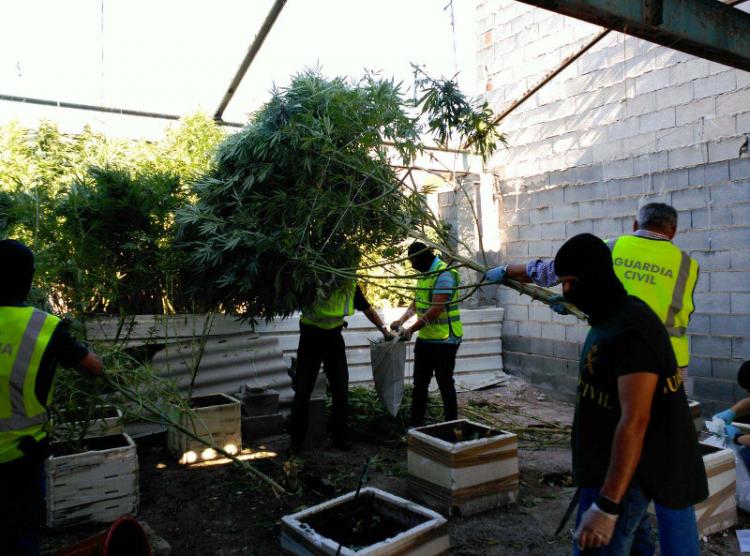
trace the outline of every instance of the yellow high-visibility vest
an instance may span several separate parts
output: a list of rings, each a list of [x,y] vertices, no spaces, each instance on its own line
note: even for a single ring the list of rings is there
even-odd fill
[[[332,329],[343,326],[345,317],[354,314],[354,297],[356,289],[356,283],[351,283],[332,295],[327,299],[318,301],[311,307],[303,310],[300,318],[300,322],[307,325],[311,325],[323,329]]]
[[[47,433],[46,429],[47,415],[45,403],[37,398],[35,390],[36,382],[42,358],[60,319],[54,316],[30,307],[17,307],[1,306],[0,311],[0,464],[21,458],[24,454],[18,447],[19,440],[28,435],[38,441],[43,439]],[[51,386],[46,403],[51,401],[53,391]]]
[[[667,329],[679,367],[688,366],[690,354],[688,338],[686,331],[691,314],[694,310],[693,295],[698,276],[699,268],[698,263],[668,240],[653,239],[631,235],[626,235],[607,242],[612,252],[615,273],[623,284],[628,294],[638,297],[646,303],[660,318]]]
[[[460,281],[459,275],[456,269],[448,269],[454,278],[455,288],[449,300],[445,305],[443,310],[436,319],[432,320],[428,325],[419,330],[419,338],[426,340],[443,340],[448,339],[452,331],[453,336],[461,338],[463,334],[461,319],[457,300],[459,296],[458,288]],[[429,310],[432,305],[433,292],[438,278],[442,271],[446,269],[448,265],[442,261],[438,261],[438,263],[430,273],[418,279],[415,300],[415,306],[417,314],[420,318]]]

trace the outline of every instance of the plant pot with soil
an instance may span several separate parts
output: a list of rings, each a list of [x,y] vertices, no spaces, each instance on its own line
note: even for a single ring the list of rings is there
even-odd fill
[[[302,556],[339,554],[343,556],[363,555],[372,556],[384,556],[389,554],[410,555],[429,555],[448,554],[449,540],[446,520],[435,512],[411,502],[375,488],[368,487],[361,490],[358,495],[353,492],[289,516],[282,517],[281,554]]]
[[[62,409],[52,417],[53,439],[65,439],[73,437],[88,438],[88,437],[120,434],[124,432],[123,423],[123,413],[119,408],[107,405],[97,405],[90,408],[74,409]]]
[[[517,437],[513,434],[462,419],[409,430],[408,436],[408,488],[411,496],[448,516],[457,510],[463,515],[468,515],[516,502],[518,494],[518,466]]]
[[[48,527],[57,528],[87,523],[109,523],[124,514],[134,514],[138,512],[139,499],[138,476],[138,462],[135,442],[125,433],[87,438],[78,445],[67,442],[52,443],[52,455],[45,461],[45,470],[47,487],[46,502],[47,508],[46,521]]]

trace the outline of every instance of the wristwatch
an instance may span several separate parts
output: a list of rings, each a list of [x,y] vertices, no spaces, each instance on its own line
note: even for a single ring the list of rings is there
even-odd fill
[[[597,499],[595,503],[603,512],[614,515],[620,515],[622,512],[622,505],[611,500],[600,494]]]

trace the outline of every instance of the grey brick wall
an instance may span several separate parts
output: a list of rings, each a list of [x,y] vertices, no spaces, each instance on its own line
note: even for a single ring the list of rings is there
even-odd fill
[[[689,329],[692,355],[690,372],[695,378],[695,394],[708,413],[745,395],[735,384],[736,369],[750,353],[750,155],[738,156],[750,128],[750,74],[613,32],[504,120],[502,128],[510,144],[492,159],[500,241],[485,247],[506,262],[551,257],[566,239],[582,231],[610,237],[629,232],[638,206],[651,201],[667,202],[678,208],[680,221],[675,243],[701,263],[701,273],[695,296],[696,310]],[[486,98],[498,112],[596,33],[600,28],[511,0],[476,1],[478,73]],[[554,392],[570,396],[575,390],[578,353],[587,328],[571,317],[562,317],[504,287],[487,296],[479,303],[496,302],[505,307],[504,368]]]

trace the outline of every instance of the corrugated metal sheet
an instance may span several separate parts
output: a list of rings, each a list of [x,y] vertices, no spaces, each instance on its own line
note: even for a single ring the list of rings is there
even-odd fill
[[[271,336],[261,336],[254,332],[249,324],[240,322],[234,317],[216,314],[209,329],[194,388],[194,395],[238,392],[244,383],[278,389],[283,396],[292,396],[291,384],[278,340]],[[205,315],[139,315],[129,322],[120,335],[120,341],[127,348],[149,345],[162,348],[154,354],[152,362],[164,375],[174,379],[183,391],[187,391],[193,367],[200,350],[200,341],[206,320]],[[112,342],[117,336],[118,322],[117,318],[101,318],[90,321],[87,327],[88,337],[97,341]]]
[[[287,369],[297,349],[299,338],[299,325],[297,316],[267,324],[258,325],[254,332],[251,326],[226,315],[216,315],[210,328],[194,389],[196,395],[221,392],[236,393],[245,382],[254,386],[274,388],[279,391],[282,400],[287,401],[294,395]],[[195,359],[199,352],[199,341],[205,324],[205,315],[138,315],[121,333],[121,342],[127,347],[151,345],[163,347],[153,355],[153,365],[167,376],[174,378],[179,386],[186,392]],[[503,378],[502,349],[503,308],[463,309],[464,340],[457,354],[455,377],[458,389],[474,389],[494,384]],[[369,341],[380,335],[363,314],[359,313],[348,319],[349,325],[344,332],[350,375],[350,384],[371,384],[372,376],[369,355]],[[118,322],[115,317],[91,320],[88,325],[89,339],[111,343],[117,335]],[[403,309],[388,309],[380,312],[386,322],[391,322],[403,313]],[[406,377],[411,378],[413,367],[413,343],[409,343],[407,351]]]
[[[454,376],[459,389],[475,389],[494,384],[503,378],[502,347],[502,323],[504,312],[503,308],[484,308],[480,309],[462,309],[461,314],[464,331],[464,339],[458,351]],[[344,331],[350,377],[350,384],[369,384],[373,381],[369,355],[369,340],[377,338],[381,335],[361,312],[348,319],[348,326]],[[299,338],[298,316],[271,323],[257,326],[256,331],[263,337],[274,337],[278,339],[286,361],[296,354]],[[404,309],[396,308],[380,311],[386,324],[403,314]],[[413,341],[407,348],[406,376],[411,379],[413,368]]]

